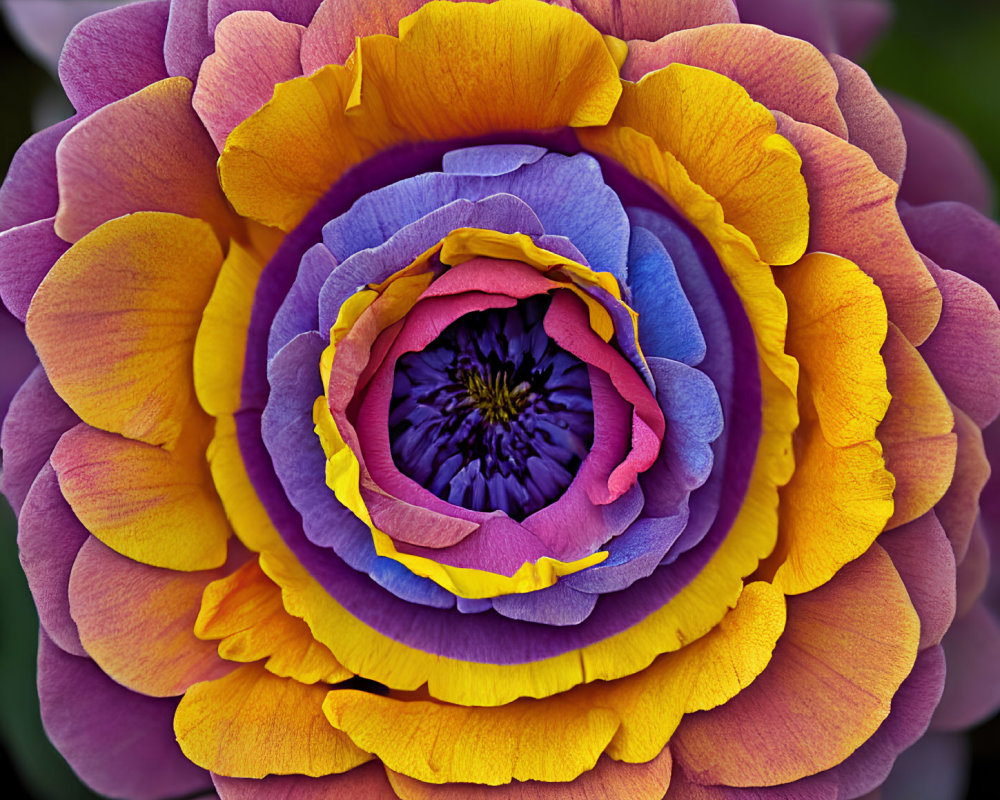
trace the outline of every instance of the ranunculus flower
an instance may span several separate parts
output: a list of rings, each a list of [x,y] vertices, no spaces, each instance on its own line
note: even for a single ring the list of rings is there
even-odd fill
[[[19,515],[21,558],[41,615],[39,690],[47,733],[85,782],[113,798],[166,798],[213,791],[223,800],[246,798],[858,798],[878,789],[899,755],[927,730],[964,728],[1000,704],[1000,629],[981,596],[994,520],[979,516],[979,495],[990,473],[982,431],[1000,411],[997,226],[959,202],[897,205],[907,146],[898,116],[831,38],[813,44],[751,23],[784,4],[729,2],[375,2],[352,0],[149,0],[88,18],[68,38],[58,70],[78,114],[25,144],[3,185],[0,295],[25,325],[42,363],[15,398],[4,427],[5,492]],[[836,2],[823,35],[861,44],[878,18],[868,3]]]

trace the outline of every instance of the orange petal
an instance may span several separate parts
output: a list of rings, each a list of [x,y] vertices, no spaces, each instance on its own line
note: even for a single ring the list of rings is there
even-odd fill
[[[888,714],[892,697],[912,668],[917,652],[920,623],[889,557],[876,545],[863,557],[844,567],[828,584],[812,592],[789,599],[787,627],[765,672],[725,706],[686,717],[670,745],[684,771],[699,783],[735,786],[769,786],[787,783],[839,764],[873,734]]]
[[[855,263],[874,279],[883,294],[889,317],[912,343],[921,344],[935,328],[941,313],[942,299],[935,282],[907,237],[895,206],[898,188],[892,179],[881,173],[867,153],[821,128],[797,122],[778,112],[778,130],[790,140],[802,157],[802,171],[809,189],[810,222],[809,250],[837,254]]]
[[[957,436],[953,433],[954,417],[946,398],[920,355],[894,325],[890,324],[882,353],[886,364],[888,386],[892,399],[884,420],[878,429],[878,439],[883,444],[887,468],[895,476],[894,512],[887,524],[887,529],[912,521],[932,508],[942,497],[952,483],[957,449]]]
[[[385,35],[362,39],[346,67],[327,66],[308,76],[277,85],[273,100],[231,132],[220,162],[220,176],[227,196],[241,214],[287,231],[294,227],[345,170],[378,151],[402,143],[480,135],[490,133],[605,124],[621,92],[617,68],[601,35],[578,15],[568,10],[526,0],[500,3],[429,3],[400,23],[400,40]]]
[[[822,127],[846,139],[848,129],[837,103],[838,80],[827,58],[810,43],[754,25],[727,24],[693,28],[672,33],[652,42],[630,41],[628,57],[622,69],[622,78],[636,82],[644,75],[671,63],[681,63],[710,70],[728,77],[744,88],[753,99],[770,109],[782,111],[795,119]]]
[[[265,576],[255,558],[235,572],[208,585],[201,600],[201,610],[192,628],[199,639],[219,640],[218,651],[222,657],[233,661],[250,662],[267,658],[266,669],[279,676],[293,678],[302,683],[335,683],[351,678],[353,674],[340,665],[326,647],[314,639],[305,623],[287,613],[282,603],[280,588]]]
[[[687,171],[691,179],[722,205],[726,221],[751,238],[761,259],[770,264],[792,264],[805,252],[810,216],[805,183],[800,173],[801,161],[793,146],[776,132],[774,117],[765,107],[752,101],[746,90],[733,81],[714,72],[681,64],[673,64],[646,76],[637,84],[626,83],[611,126],[632,128],[651,137],[659,148],[673,155]]]
[[[347,771],[371,759],[371,755],[359,749],[343,734],[330,727],[321,710],[327,688],[275,676],[258,664],[239,667],[225,677],[192,686],[180,701],[174,720],[174,730],[182,750],[191,761],[213,772],[231,777],[262,778],[269,774],[301,774],[315,777]]]
[[[123,438],[82,424],[64,434],[51,457],[64,495],[81,522],[102,542],[123,555],[149,565],[184,571],[195,571],[219,567],[225,562],[230,528],[210,478],[204,456],[205,436],[196,429],[188,432],[174,452]]]
[[[174,446],[193,399],[192,356],[197,329],[223,259],[218,242],[207,223],[171,214],[140,213],[111,221],[81,240],[54,265],[33,298],[27,317],[27,329],[54,388],[78,415],[90,425],[151,444]]]
[[[179,695],[196,682],[219,678],[234,667],[220,659],[211,644],[197,640],[193,631],[197,608],[205,586],[221,576],[221,571],[182,573],[151,567],[121,556],[92,537],[83,546],[74,564],[69,586],[70,608],[86,651],[110,677],[130,689],[149,696],[162,697]]]

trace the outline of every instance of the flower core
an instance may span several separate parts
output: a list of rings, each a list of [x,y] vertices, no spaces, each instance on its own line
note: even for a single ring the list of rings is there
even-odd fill
[[[467,314],[447,327],[427,349],[402,356],[396,366],[389,420],[393,458],[400,470],[447,502],[478,511],[500,510],[519,521],[557,499],[571,482],[594,439],[593,403],[586,364],[551,341],[542,324],[550,300],[535,296],[511,309],[495,309]]]

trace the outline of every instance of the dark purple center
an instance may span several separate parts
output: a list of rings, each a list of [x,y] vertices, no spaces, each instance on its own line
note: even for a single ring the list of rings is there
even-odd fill
[[[548,338],[542,323],[551,299],[541,295],[518,303],[514,308],[470,313],[453,322],[423,351],[404,354],[397,362],[389,417],[391,453],[398,469],[445,501],[475,511],[502,511],[519,521],[558,499],[569,485],[593,443],[593,405],[587,366]]]

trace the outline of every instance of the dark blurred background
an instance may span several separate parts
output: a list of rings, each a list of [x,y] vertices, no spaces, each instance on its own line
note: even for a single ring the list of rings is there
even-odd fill
[[[971,139],[997,183],[1000,178],[1000,0],[896,0],[896,19],[889,32],[862,62],[878,85],[916,101],[952,121]],[[0,735],[4,746],[0,750],[0,770],[10,776],[5,783],[8,797],[44,800],[80,800],[97,797],[82,786],[48,742],[40,726],[34,682],[37,617],[17,560],[14,519],[6,502],[0,499]],[[71,112],[49,72],[25,55],[4,24],[0,24],[0,162],[5,168],[19,145],[41,124],[50,124]],[[1000,717],[971,732],[969,800],[996,800],[1000,795]],[[12,366],[7,349],[0,351],[0,370],[7,372]]]

